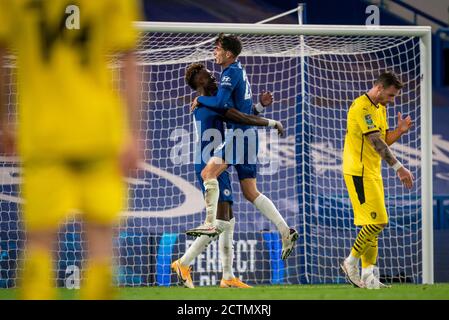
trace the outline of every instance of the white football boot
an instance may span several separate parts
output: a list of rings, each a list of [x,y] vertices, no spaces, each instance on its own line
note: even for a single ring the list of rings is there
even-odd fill
[[[390,288],[391,286],[381,283],[379,279],[379,272],[377,267],[375,266],[371,266],[363,270],[362,275],[361,281],[365,286],[365,288],[370,289],[375,289]]]
[[[347,280],[354,286],[359,288],[363,288],[366,286],[365,285],[361,280],[359,272],[359,269],[357,265],[352,265],[345,259],[340,265],[341,268],[345,275]]]
[[[289,227],[289,231],[288,235],[282,237],[282,252],[281,256],[282,260],[286,260],[293,250],[293,248],[299,236],[298,232],[294,229]]]
[[[186,235],[197,237],[204,235],[211,237],[213,237],[217,236],[224,231],[218,228],[214,225],[210,223],[205,223],[197,227],[190,229],[185,232]]]

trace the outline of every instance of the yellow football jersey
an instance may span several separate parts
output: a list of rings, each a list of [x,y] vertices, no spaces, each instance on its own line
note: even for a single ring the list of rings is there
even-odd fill
[[[92,157],[116,154],[121,147],[126,136],[127,128],[127,120],[125,116],[125,104],[112,89],[111,72],[108,68],[108,55],[115,52],[131,50],[135,48],[138,34],[131,22],[138,19],[137,3],[132,0],[0,0],[0,42],[9,46],[16,57],[18,93],[18,115],[19,119],[18,138],[19,154],[26,160],[39,160]]]
[[[376,179],[381,178],[381,158],[368,140],[366,134],[375,131],[380,131],[383,139],[385,139],[386,132],[389,128],[388,126],[385,106],[380,104],[376,105],[372,102],[366,94],[365,94],[354,100],[348,112],[347,119],[347,129],[345,139],[343,155],[343,173],[348,175],[361,176],[365,178],[372,178]]]

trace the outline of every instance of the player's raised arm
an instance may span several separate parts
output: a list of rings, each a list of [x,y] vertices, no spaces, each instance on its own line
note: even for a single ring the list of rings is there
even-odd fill
[[[241,124],[244,124],[254,126],[259,126],[272,127],[277,129],[280,136],[284,136],[284,129],[282,125],[279,121],[264,118],[252,115],[245,114],[241,112],[234,108],[230,108],[224,113],[224,117],[228,120]]]
[[[398,121],[397,128],[391,131],[387,131],[386,134],[385,140],[388,146],[392,145],[395,142],[404,134],[407,133],[412,126],[413,124],[412,120],[410,116],[403,118],[401,112],[398,112]]]
[[[191,112],[198,106],[202,104],[209,107],[216,108],[225,108],[226,104],[230,97],[232,91],[228,90],[221,90],[219,88],[216,96],[200,96],[196,97],[192,103],[191,108]],[[265,91],[260,94],[259,98],[259,102],[254,106],[254,114],[257,115],[263,112],[265,108],[271,104],[273,100],[271,91],[270,93]]]
[[[230,99],[232,91],[228,90],[222,90],[219,88],[216,96],[209,96],[211,97],[201,96],[197,97],[192,104],[192,111],[200,104],[204,105],[205,106],[217,108],[225,108],[226,104],[226,102]]]
[[[231,80],[236,77],[227,76],[223,76],[221,82],[216,95],[211,97],[201,96],[196,99],[197,102],[208,107],[221,108],[225,108],[226,104],[231,97],[232,90],[235,86]]]
[[[387,164],[395,170],[400,180],[408,189],[412,189],[414,177],[411,172],[402,165],[396,158],[384,140],[383,140],[379,131],[375,131],[367,135],[368,139],[375,150]]]

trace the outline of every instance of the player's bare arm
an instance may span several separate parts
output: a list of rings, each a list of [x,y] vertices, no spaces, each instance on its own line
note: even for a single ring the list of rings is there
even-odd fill
[[[374,132],[367,135],[368,139],[376,151],[381,157],[382,159],[386,161],[389,166],[392,166],[398,161],[392,153],[390,149],[381,136],[381,133],[377,131],[378,132]]]
[[[13,155],[15,152],[15,139],[14,130],[12,124],[8,121],[7,112],[7,106],[5,90],[5,83],[7,82],[5,69],[4,67],[4,61],[6,54],[6,48],[0,45],[0,136],[1,134],[0,151],[7,155]]]
[[[401,112],[398,112],[398,123],[397,128],[391,131],[387,131],[385,141],[389,147],[391,145],[395,142],[404,134],[408,132],[413,125],[413,124],[412,120],[410,116],[403,118]]]
[[[126,87],[124,91],[128,114],[130,134],[130,140],[125,145],[121,157],[121,163],[123,172],[128,175],[132,173],[134,169],[137,169],[138,163],[142,159],[141,150],[139,145],[140,135],[138,116],[139,101],[138,86],[137,66],[135,53],[133,51],[129,51],[122,54],[124,84]]]
[[[393,154],[390,149],[386,143],[382,138],[380,132],[374,132],[367,135],[369,141],[376,151],[387,164],[395,169],[400,180],[408,189],[412,189],[414,178],[410,171],[400,164],[400,163]]]
[[[284,129],[282,125],[279,121],[268,119],[252,115],[245,114],[241,112],[234,108],[230,108],[232,109],[227,110],[224,116],[228,120],[241,124],[244,124],[254,126],[268,126],[273,127],[277,129],[280,136],[284,136]]]
[[[273,100],[272,93],[268,91],[264,91],[260,94],[259,99],[259,103],[254,106],[256,115],[262,112],[263,112],[264,108],[265,108],[272,104]],[[191,105],[190,111],[193,112],[199,105],[198,98],[200,97],[198,96],[196,97],[195,97]]]

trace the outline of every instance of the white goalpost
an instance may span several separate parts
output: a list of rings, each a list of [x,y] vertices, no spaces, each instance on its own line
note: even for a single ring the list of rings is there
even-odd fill
[[[274,98],[273,106],[267,107],[263,116],[281,121],[286,129],[286,138],[275,138],[266,130],[259,130],[260,143],[258,189],[271,199],[289,224],[298,230],[300,237],[292,254],[286,261],[280,260],[280,239],[275,227],[242,196],[235,171],[230,169],[234,199],[233,211],[236,218],[234,274],[251,285],[268,284],[344,283],[345,279],[339,270],[339,262],[347,255],[358,231],[353,224],[351,208],[341,172],[341,155],[343,147],[347,111],[352,101],[371,87],[376,76],[382,71],[391,70],[399,74],[405,86],[393,105],[388,107],[389,127],[395,127],[397,111],[413,117],[414,128],[391,147],[401,162],[408,167],[416,178],[416,184],[411,191],[405,190],[393,171],[383,165],[386,203],[391,222],[379,237],[379,270],[384,282],[433,283],[432,115],[431,62],[431,27],[413,27],[252,24],[227,24],[135,22],[141,33],[138,55],[142,81],[140,118],[145,148],[145,160],[136,179],[129,180],[129,209],[125,212],[115,240],[117,263],[117,284],[125,286],[175,285],[176,277],[170,270],[170,263],[181,256],[194,239],[185,236],[184,231],[200,224],[204,218],[204,202],[193,168],[193,120],[188,108],[195,95],[184,81],[185,68],[192,63],[204,63],[219,80],[220,69],[214,62],[212,51],[215,37],[221,32],[239,35],[244,45],[239,59],[245,68],[252,87],[254,102],[263,90],[272,91]],[[0,242],[2,246],[0,287],[15,287],[18,261],[22,249],[23,234],[17,205],[20,201],[16,162],[0,158],[1,190]],[[74,265],[80,267],[84,249],[82,228],[77,220],[70,220],[61,231],[57,257],[58,284],[64,285],[67,268]],[[217,285],[222,276],[217,243],[213,243],[193,263],[193,278],[195,285]],[[10,105],[15,104],[14,84],[10,83]]]

